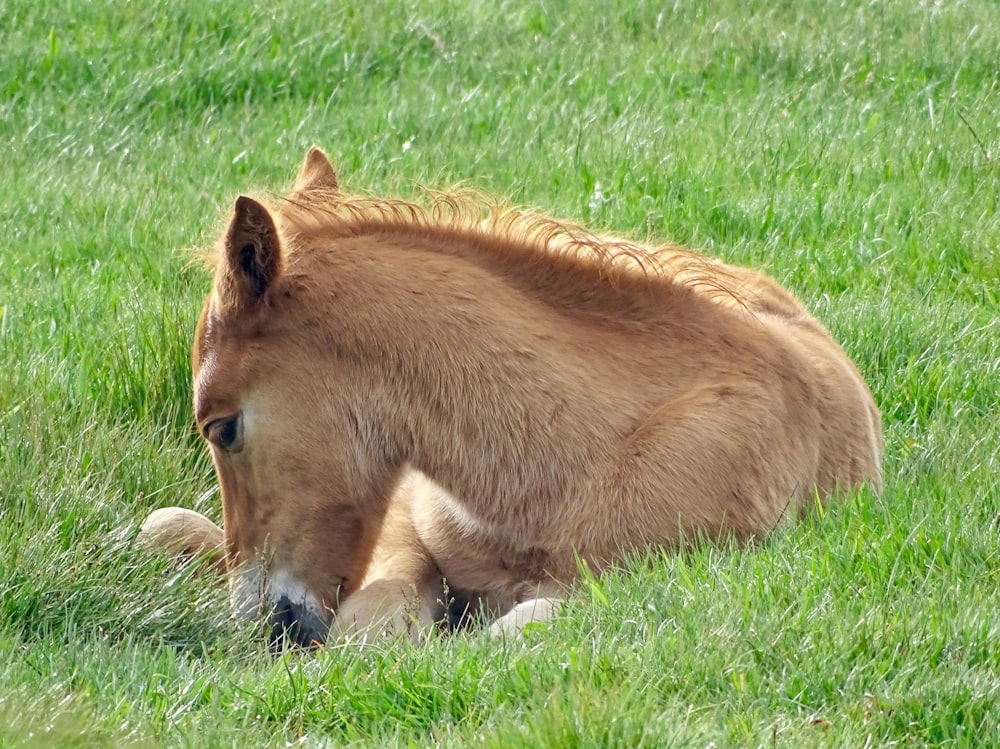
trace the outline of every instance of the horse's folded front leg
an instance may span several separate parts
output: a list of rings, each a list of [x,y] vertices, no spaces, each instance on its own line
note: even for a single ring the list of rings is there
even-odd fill
[[[350,596],[340,607],[334,619],[331,639],[392,637],[403,636],[415,642],[420,641],[431,629],[435,622],[435,612],[439,607],[431,585],[425,583],[396,578],[372,581]]]
[[[405,636],[414,641],[420,641],[439,618],[443,585],[440,571],[416,532],[412,519],[414,482],[403,480],[391,500],[361,588],[341,602],[333,623],[332,634],[334,638],[360,635],[369,636]]]
[[[194,511],[179,507],[165,507],[152,512],[143,523],[136,540],[138,544],[156,552],[168,555],[182,562],[197,560],[203,565],[223,574],[226,570],[223,530],[206,517]]]

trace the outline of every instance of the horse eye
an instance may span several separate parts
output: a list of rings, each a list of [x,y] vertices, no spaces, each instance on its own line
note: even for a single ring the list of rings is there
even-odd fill
[[[207,440],[221,449],[228,452],[239,452],[243,447],[243,431],[241,413],[236,416],[224,419],[218,419],[207,424],[203,430],[204,435]]]

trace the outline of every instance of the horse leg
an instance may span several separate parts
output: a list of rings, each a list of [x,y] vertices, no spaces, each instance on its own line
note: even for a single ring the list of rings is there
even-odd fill
[[[786,400],[754,382],[712,383],[659,406],[617,447],[597,476],[592,489],[597,499],[590,527],[603,530],[603,543],[598,555],[611,554],[621,546],[637,548],[650,543],[671,546],[704,537],[715,539],[730,537],[740,541],[765,535],[779,523],[789,506],[794,507],[813,493],[821,447],[807,419]]]
[[[333,636],[341,638],[363,635],[407,636],[414,641],[420,641],[439,618],[442,611],[442,577],[429,553],[420,540],[412,524],[410,496],[405,481],[391,501],[370,563],[361,587],[342,602],[333,622]]]
[[[498,639],[520,635],[526,625],[544,622],[552,618],[559,610],[561,603],[560,599],[548,597],[539,597],[526,600],[516,605],[508,612],[494,621],[490,626],[489,630],[491,638]]]
[[[363,638],[405,636],[415,642],[422,640],[435,622],[435,608],[427,604],[427,597],[434,597],[432,582],[406,580],[403,576],[372,581],[347,598],[336,613],[332,629],[332,639],[349,639],[359,636]]]
[[[223,530],[198,512],[179,507],[165,507],[152,512],[144,522],[136,539],[137,543],[154,551],[165,554],[185,562],[197,559],[200,567],[207,567],[221,574],[226,572]]]

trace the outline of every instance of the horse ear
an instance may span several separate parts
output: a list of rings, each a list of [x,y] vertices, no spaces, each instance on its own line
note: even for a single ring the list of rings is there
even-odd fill
[[[300,192],[319,191],[334,192],[338,190],[339,186],[336,173],[327,156],[320,148],[313,146],[308,150],[302,167],[293,187],[293,192]]]
[[[241,196],[236,199],[233,217],[227,230],[224,247],[224,263],[222,269],[222,292],[228,302],[236,306],[249,306],[259,301],[279,273],[281,256],[280,243],[276,226],[268,210],[260,203],[248,197]]]

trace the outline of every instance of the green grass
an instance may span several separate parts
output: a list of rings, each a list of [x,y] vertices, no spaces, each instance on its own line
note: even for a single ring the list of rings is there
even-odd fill
[[[703,747],[1000,746],[1000,546],[998,472],[1000,377],[1000,67],[1000,17],[992,0],[852,2],[580,3],[238,2],[209,0],[149,3],[4,1],[0,34],[0,363],[0,746],[454,746]],[[472,633],[417,648],[397,643],[271,656],[259,633],[228,622],[224,591],[135,549],[137,524],[156,506],[179,504],[220,516],[210,463],[191,425],[188,346],[208,278],[189,264],[187,250],[214,240],[221,217],[238,191],[283,188],[312,142],[327,148],[350,189],[383,193],[463,182],[631,237],[675,239],[731,261],[765,268],[800,294],[858,362],[883,410],[887,447],[884,493],[862,492],[752,549],[704,548],[672,558],[639,559],[598,581],[584,581],[563,618],[504,645]]]

